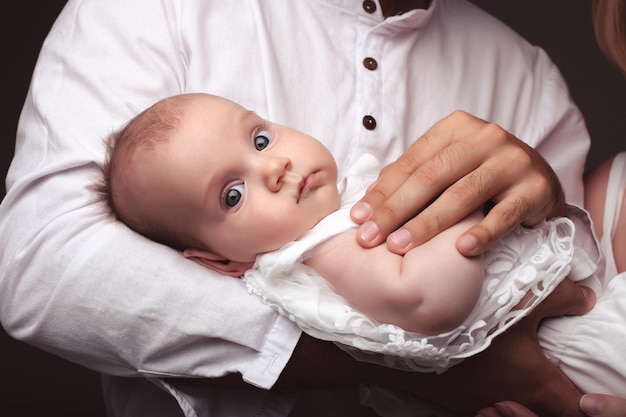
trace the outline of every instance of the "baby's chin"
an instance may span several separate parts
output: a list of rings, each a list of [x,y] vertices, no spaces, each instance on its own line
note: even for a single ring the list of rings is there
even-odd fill
[[[335,207],[337,208],[332,208],[320,213],[317,217],[311,224],[302,230],[300,232],[298,236],[295,240],[296,240],[303,236],[305,233],[313,228],[320,222],[325,218],[335,212],[339,209],[339,206]]]

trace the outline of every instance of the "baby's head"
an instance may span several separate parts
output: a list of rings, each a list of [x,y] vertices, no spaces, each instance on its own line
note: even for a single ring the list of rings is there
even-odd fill
[[[186,256],[221,272],[237,276],[252,265],[256,255],[276,249],[300,236],[339,206],[336,163],[327,149],[316,139],[287,127],[271,123],[229,100],[205,94],[185,94],[164,99],[146,110],[132,120],[112,139],[105,171],[109,205],[121,221],[144,236],[182,251]]]
[[[159,191],[159,185],[156,176],[165,156],[164,149],[177,133],[181,125],[184,115],[191,103],[190,96],[180,95],[159,101],[132,119],[123,127],[109,138],[105,168],[104,195],[108,201],[109,206],[118,219],[134,230],[151,239],[180,250],[188,245],[188,239],[166,216],[168,211],[158,208],[164,197]]]

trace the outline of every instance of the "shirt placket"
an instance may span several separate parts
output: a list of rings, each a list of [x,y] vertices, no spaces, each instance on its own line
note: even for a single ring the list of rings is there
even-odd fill
[[[365,0],[362,5],[366,18],[362,20],[358,31],[357,46],[355,53],[356,93],[357,93],[355,126],[356,132],[349,155],[354,159],[360,154],[373,151],[375,145],[380,139],[380,124],[382,120],[382,83],[383,57],[385,38],[376,29],[381,23],[375,21],[376,17],[371,15],[376,15],[378,8],[378,4],[371,0]]]

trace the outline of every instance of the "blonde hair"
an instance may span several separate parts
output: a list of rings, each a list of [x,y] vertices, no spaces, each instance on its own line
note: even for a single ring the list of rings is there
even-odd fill
[[[596,38],[600,48],[606,56],[626,74],[626,8],[624,5],[624,0],[593,0],[592,5],[592,14]]]

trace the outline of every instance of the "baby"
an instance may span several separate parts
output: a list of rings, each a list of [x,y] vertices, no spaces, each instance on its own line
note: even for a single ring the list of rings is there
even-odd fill
[[[576,264],[587,265],[585,255],[573,247],[574,225],[564,217],[532,229],[520,228],[483,257],[465,258],[454,248],[457,237],[480,219],[481,213],[475,213],[403,256],[388,251],[385,245],[364,250],[356,241],[356,230],[348,211],[375,179],[380,167],[375,159],[367,154],[358,160],[339,185],[336,162],[325,146],[311,136],[266,120],[227,99],[205,94],[185,94],[161,100],[134,118],[110,142],[109,157],[105,169],[105,191],[110,207],[120,220],[139,233],[181,251],[185,257],[227,276],[243,277],[249,289],[314,336],[361,349],[408,358],[403,365],[411,369],[442,371],[457,361],[485,348],[493,337],[506,329],[544,298],[566,276],[576,271],[577,278],[585,278],[594,271],[576,269]]]

